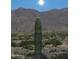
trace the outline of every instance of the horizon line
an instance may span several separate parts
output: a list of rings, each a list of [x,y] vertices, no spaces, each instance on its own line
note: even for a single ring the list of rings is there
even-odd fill
[[[19,9],[26,9],[35,10],[39,12],[44,12],[52,10],[59,10],[64,9],[68,9],[68,7],[58,8],[53,8],[46,10],[39,10],[31,8],[29,8],[19,7],[15,9],[11,9],[11,11],[13,11]]]

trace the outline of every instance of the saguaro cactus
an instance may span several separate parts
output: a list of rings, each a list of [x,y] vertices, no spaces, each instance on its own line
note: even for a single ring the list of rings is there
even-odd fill
[[[42,59],[42,50],[41,52],[42,48],[42,30],[40,18],[37,18],[35,22],[35,31],[34,35],[35,43],[35,59]]]

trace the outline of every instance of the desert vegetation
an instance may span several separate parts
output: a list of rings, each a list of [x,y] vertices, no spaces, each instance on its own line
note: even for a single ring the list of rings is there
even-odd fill
[[[26,34],[26,33],[19,33],[18,31],[17,33],[12,33],[11,35],[12,35],[11,41],[12,41],[12,48],[13,46],[18,47],[19,44],[19,47],[23,47],[24,45],[33,45],[34,44],[34,34],[32,33],[32,34],[30,33],[30,34]],[[63,40],[64,41],[66,37],[69,35],[66,32],[45,32],[45,33],[43,33],[43,37],[42,38],[43,38],[42,41],[43,42],[43,46],[48,45],[48,44],[52,44],[53,45],[54,43],[56,43],[57,45],[61,45]],[[22,35],[19,35],[19,34],[22,34]],[[56,42],[54,42],[55,40]],[[17,42],[17,41],[19,41]],[[18,43],[18,42],[20,42]],[[13,36],[14,35],[14,36]],[[58,43],[59,43],[59,44]]]
[[[22,47],[22,51],[24,49],[29,51],[25,53],[25,51],[24,51],[24,54],[21,55],[25,55],[26,57],[29,59],[29,58],[34,57],[35,54],[34,53],[35,52],[35,45],[34,45],[35,43],[34,43],[34,33],[29,33],[28,35],[27,33],[21,33],[22,32],[12,33],[11,46],[14,48],[14,50],[16,50],[16,48],[18,48],[18,47]],[[55,53],[55,52],[58,53],[56,50],[59,49],[59,50],[62,49],[61,45],[63,45],[64,42],[65,40],[65,38],[67,40],[68,35],[67,32],[45,32],[45,33],[42,33],[42,50],[45,48],[46,49],[47,46],[49,47],[51,46],[51,48],[49,48],[50,51],[49,52],[51,54],[50,56],[50,59],[53,59],[55,57],[51,56],[52,55],[52,53]],[[53,50],[54,47],[57,47],[55,50]],[[19,54],[18,52],[15,51],[16,53],[15,54]],[[60,46],[60,48],[58,48],[58,46]],[[67,52],[66,52],[66,55],[67,55]],[[29,56],[28,58],[27,56]],[[63,48],[64,51],[64,48]],[[65,52],[63,54],[65,53]],[[68,58],[66,57],[66,58]],[[52,45],[52,46],[51,45]],[[19,50],[19,49],[18,49]],[[67,49],[66,49],[67,50]],[[21,54],[21,53],[20,53]],[[44,53],[43,53],[44,54]],[[61,58],[61,57],[60,57]],[[64,57],[63,58],[64,58]]]
[[[37,18],[35,22],[35,31],[32,33],[17,32],[11,34],[11,38],[12,36],[11,40],[12,54],[12,58],[10,59],[67,59],[68,58],[67,53],[68,49],[67,51],[67,44],[66,40],[67,42],[68,33],[66,32],[60,32],[56,31],[48,32],[42,32],[42,28],[40,18]]]

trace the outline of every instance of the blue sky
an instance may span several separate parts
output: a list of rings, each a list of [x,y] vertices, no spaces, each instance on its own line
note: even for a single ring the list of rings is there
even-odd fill
[[[45,11],[49,10],[54,9],[67,8],[68,6],[68,0],[45,0],[45,4],[42,6],[41,7],[38,3],[39,0],[12,0],[11,3],[11,8],[12,10],[22,7],[22,8],[31,9],[35,9],[39,11]]]

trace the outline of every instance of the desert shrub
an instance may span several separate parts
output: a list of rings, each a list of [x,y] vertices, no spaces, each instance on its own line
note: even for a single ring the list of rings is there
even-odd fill
[[[20,47],[23,47],[27,49],[33,49],[32,45],[35,43],[32,41],[23,41],[20,43]]]
[[[11,42],[11,46],[14,47],[18,46],[17,45],[15,42]]]
[[[57,33],[55,32],[51,32],[50,35],[50,37],[56,37]]]
[[[43,46],[47,45],[52,44],[55,46],[60,45],[62,44],[61,40],[58,39],[60,38],[55,37],[51,37],[51,38],[44,42],[42,43],[44,43]]]
[[[45,39],[49,39],[50,37],[50,33],[46,32],[47,33],[43,33],[43,38]]]
[[[14,37],[18,35],[18,33],[13,33],[12,32],[11,37]]]
[[[68,59],[68,54],[64,53],[61,54],[57,56],[59,57],[57,58],[62,59]]]
[[[35,55],[35,53],[28,53],[27,56],[30,57],[34,57]]]
[[[68,59],[68,54],[64,53],[60,54],[57,55],[57,53],[55,56],[51,56],[51,59]]]
[[[63,43],[61,41],[56,38],[53,38],[49,41],[51,45],[52,43],[54,46],[61,45]]]
[[[25,35],[25,39],[27,40],[31,39],[32,35]]]
[[[57,34],[59,38],[60,36],[61,40],[64,40],[66,36],[67,38],[68,34],[67,32],[58,32]]]
[[[12,59],[16,59],[18,58],[12,57],[10,58]]]

